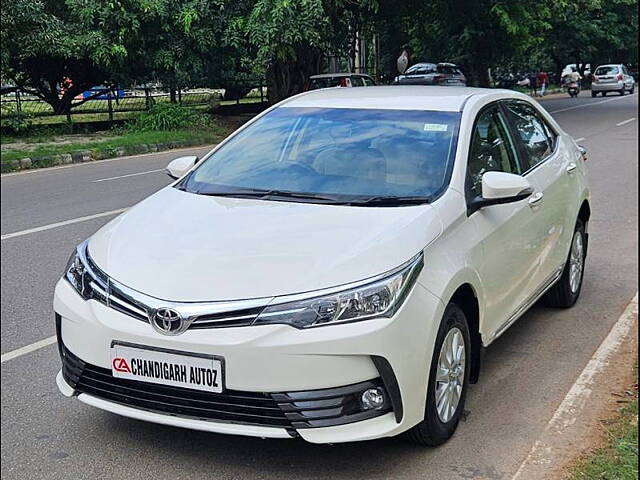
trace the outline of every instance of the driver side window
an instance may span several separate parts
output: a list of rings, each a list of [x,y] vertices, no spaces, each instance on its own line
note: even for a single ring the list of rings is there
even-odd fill
[[[521,173],[512,139],[509,135],[506,123],[497,106],[493,106],[481,112],[476,122],[472,136],[467,172],[474,195],[482,196],[482,175],[489,171],[497,171],[517,174]]]

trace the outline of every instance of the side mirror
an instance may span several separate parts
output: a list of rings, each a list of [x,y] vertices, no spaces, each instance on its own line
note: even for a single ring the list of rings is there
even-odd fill
[[[469,214],[487,206],[517,202],[527,198],[533,193],[533,189],[528,180],[519,175],[503,172],[497,172],[491,171],[483,174],[482,179],[482,196],[472,200],[469,206]]]
[[[180,157],[173,160],[166,167],[165,171],[170,177],[174,179],[178,179],[185,175],[195,164],[198,160],[198,156],[183,156],[185,157]]]
[[[587,150],[584,146],[580,145],[578,145],[578,149],[580,152],[580,153],[584,160],[585,162],[587,159]]]

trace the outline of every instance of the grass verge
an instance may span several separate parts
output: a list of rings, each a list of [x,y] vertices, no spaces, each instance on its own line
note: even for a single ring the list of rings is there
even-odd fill
[[[620,408],[615,419],[605,425],[606,438],[603,446],[596,449],[578,461],[568,476],[569,480],[638,480],[638,393],[636,384],[635,389],[626,394],[630,402]],[[637,365],[634,372],[637,379]]]
[[[142,149],[138,152],[134,147],[155,145],[166,146],[166,149],[183,144],[188,145],[201,145],[217,143],[228,133],[228,129],[220,126],[213,127],[193,130],[187,129],[140,132],[130,132],[124,131],[120,134],[103,140],[81,141],[62,144],[49,144],[38,146],[31,144],[29,150],[8,150],[0,152],[0,162],[3,172],[14,170],[10,165],[14,162],[26,157],[36,159],[77,152],[90,152],[93,158],[108,158],[122,155],[122,148],[128,153],[143,153]]]

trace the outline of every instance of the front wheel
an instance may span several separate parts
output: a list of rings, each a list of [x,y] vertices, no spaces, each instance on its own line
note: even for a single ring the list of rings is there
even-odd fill
[[[445,310],[436,340],[431,364],[427,394],[424,420],[404,434],[405,438],[412,443],[428,446],[436,446],[442,444],[452,436],[456,429],[463,412],[469,378],[471,353],[470,348],[470,336],[466,316],[460,307],[453,303],[449,303]]]
[[[587,239],[584,225],[582,221],[578,220],[575,227],[569,254],[562,275],[556,284],[545,294],[544,303],[549,307],[568,308],[573,306],[576,302],[580,294],[583,280],[587,246]]]
[[[626,91],[625,90],[624,86],[619,92],[620,96],[624,96]]]

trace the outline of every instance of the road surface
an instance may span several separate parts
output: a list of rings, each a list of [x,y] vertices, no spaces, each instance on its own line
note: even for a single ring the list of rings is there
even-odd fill
[[[587,362],[637,290],[638,260],[638,176],[637,121],[638,95],[606,98],[549,99],[542,102],[566,130],[589,149],[589,167],[593,193],[590,249],[582,297],[572,310],[552,310],[536,306],[486,351],[480,383],[471,387],[467,402],[468,416],[450,442],[437,449],[423,449],[392,438],[364,443],[317,446],[294,440],[267,440],[203,433],[138,422],[93,409],[59,394],[53,380],[61,365],[55,345],[40,341],[54,334],[52,305],[53,288],[73,248],[115,215],[114,211],[125,209],[170,182],[161,170],[176,153],[172,152],[3,176],[1,180],[2,282],[1,296],[2,468],[2,479],[78,478],[175,479],[199,478],[242,479],[347,478],[510,479]],[[15,351],[26,346],[29,352],[11,359]],[[183,153],[203,154],[204,149],[192,149]]]

